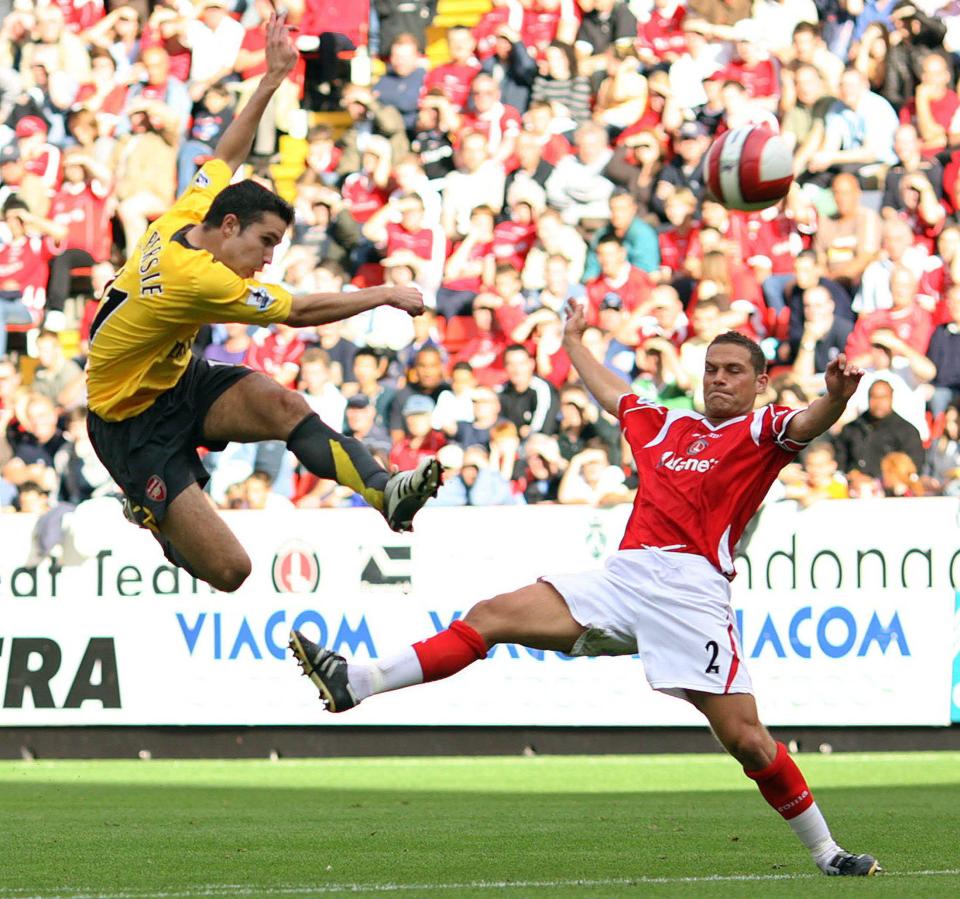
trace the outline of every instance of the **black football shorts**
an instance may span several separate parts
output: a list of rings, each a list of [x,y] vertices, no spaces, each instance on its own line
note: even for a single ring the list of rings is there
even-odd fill
[[[224,449],[225,443],[214,444],[203,437],[202,428],[207,412],[220,395],[242,378],[251,373],[251,369],[238,365],[212,364],[195,356],[176,385],[160,395],[150,407],[132,418],[120,421],[105,421],[91,411],[88,416],[88,432],[97,455],[130,501],[134,515],[140,525],[156,531],[165,516],[168,505],[191,484],[206,485],[209,476],[197,452],[197,447],[204,446],[215,451]]]

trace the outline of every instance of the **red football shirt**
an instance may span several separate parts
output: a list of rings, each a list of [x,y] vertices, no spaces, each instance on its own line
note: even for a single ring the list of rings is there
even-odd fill
[[[537,238],[535,224],[526,225],[509,220],[500,223],[494,227],[493,251],[497,263],[508,263],[514,266],[518,271],[522,271],[527,256]]]
[[[431,89],[439,88],[456,110],[460,110],[466,103],[469,97],[472,82],[481,69],[479,63],[467,64],[462,65],[451,62],[437,66],[426,74],[421,92],[421,100]]]
[[[788,424],[798,410],[769,405],[713,426],[704,415],[691,410],[669,409],[628,394],[620,399],[619,420],[634,457],[639,479],[638,493],[619,548],[623,550],[659,547],[703,556],[726,577],[734,577],[733,553],[738,540],[781,470],[804,446],[785,437]]]
[[[435,232],[427,227],[415,232],[407,231],[400,223],[387,223],[386,230],[387,234],[385,252],[386,257],[400,251],[407,250],[413,252],[417,257],[429,261],[433,259]]]
[[[512,12],[508,6],[494,7],[494,8],[483,14],[472,30],[476,43],[476,56],[481,60],[485,60],[495,53],[498,32],[503,26],[507,25]]]
[[[648,21],[638,26],[637,47],[651,50],[659,60],[669,54],[679,55],[687,51],[687,38],[681,27],[686,14],[685,8],[679,4],[670,16],[663,15],[658,9],[652,9]]]
[[[97,263],[109,260],[112,240],[110,225],[111,214],[107,206],[108,191],[98,182],[75,184],[66,182],[54,196],[48,211],[48,217],[57,223],[66,225],[69,229],[64,248],[86,250]]]
[[[345,204],[353,217],[358,223],[363,224],[370,219],[372,215],[384,206],[388,198],[388,192],[377,186],[370,176],[362,172],[356,172],[347,176],[342,185],[341,192]]]
[[[588,302],[587,317],[590,324],[595,325],[598,319],[600,305],[606,295],[610,293],[618,295],[621,299],[623,307],[627,312],[631,312],[636,308],[648,297],[653,284],[646,272],[631,265],[625,281],[616,282],[601,274],[587,283],[586,288]]]
[[[759,61],[755,66],[749,66],[740,60],[732,61],[718,74],[713,77],[723,81],[732,80],[741,83],[746,90],[748,96],[752,98],[778,97],[780,93],[779,80],[777,69],[770,59]]]
[[[694,224],[686,233],[682,233],[675,227],[670,227],[659,233],[658,238],[661,257],[661,265],[667,267],[673,272],[679,271],[682,267],[687,258],[691,243],[699,233],[699,225]]]

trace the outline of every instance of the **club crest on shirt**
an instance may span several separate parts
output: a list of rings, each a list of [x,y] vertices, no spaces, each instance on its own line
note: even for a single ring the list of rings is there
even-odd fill
[[[687,455],[697,455],[707,448],[710,445],[706,439],[701,438],[696,440],[687,447],[686,452]]]
[[[202,189],[208,187],[210,184],[209,176],[203,171],[199,171],[195,177],[194,182],[196,186]]]

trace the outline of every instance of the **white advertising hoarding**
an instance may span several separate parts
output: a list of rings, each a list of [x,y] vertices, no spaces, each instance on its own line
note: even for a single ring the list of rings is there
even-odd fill
[[[648,725],[700,724],[699,716],[684,703],[649,691],[638,659],[577,659],[510,646],[497,647],[490,658],[447,681],[373,698],[347,715],[326,715],[286,650],[286,633],[295,625],[356,661],[382,656],[444,628],[475,601],[533,582],[539,575],[596,568],[618,543],[629,510],[557,507],[427,510],[418,517],[416,535],[393,535],[370,510],[229,513],[226,518],[252,556],[255,573],[237,594],[219,594],[168,567],[150,536],[127,525],[113,509],[83,535],[88,562],[59,570],[25,568],[32,522],[22,515],[0,518],[0,725],[197,724]],[[956,500],[924,499],[823,503],[800,513],[788,504],[766,510],[739,563],[733,601],[741,624],[743,650],[764,719],[770,724],[939,725],[949,724],[955,584],[960,577]]]

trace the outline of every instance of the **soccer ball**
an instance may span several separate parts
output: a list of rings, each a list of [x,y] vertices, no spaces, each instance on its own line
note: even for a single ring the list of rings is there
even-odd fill
[[[713,142],[704,157],[704,174],[707,187],[713,198],[730,210],[755,211],[774,205],[785,197],[792,182],[792,155],[784,140],[765,125],[750,125],[726,132]]]

